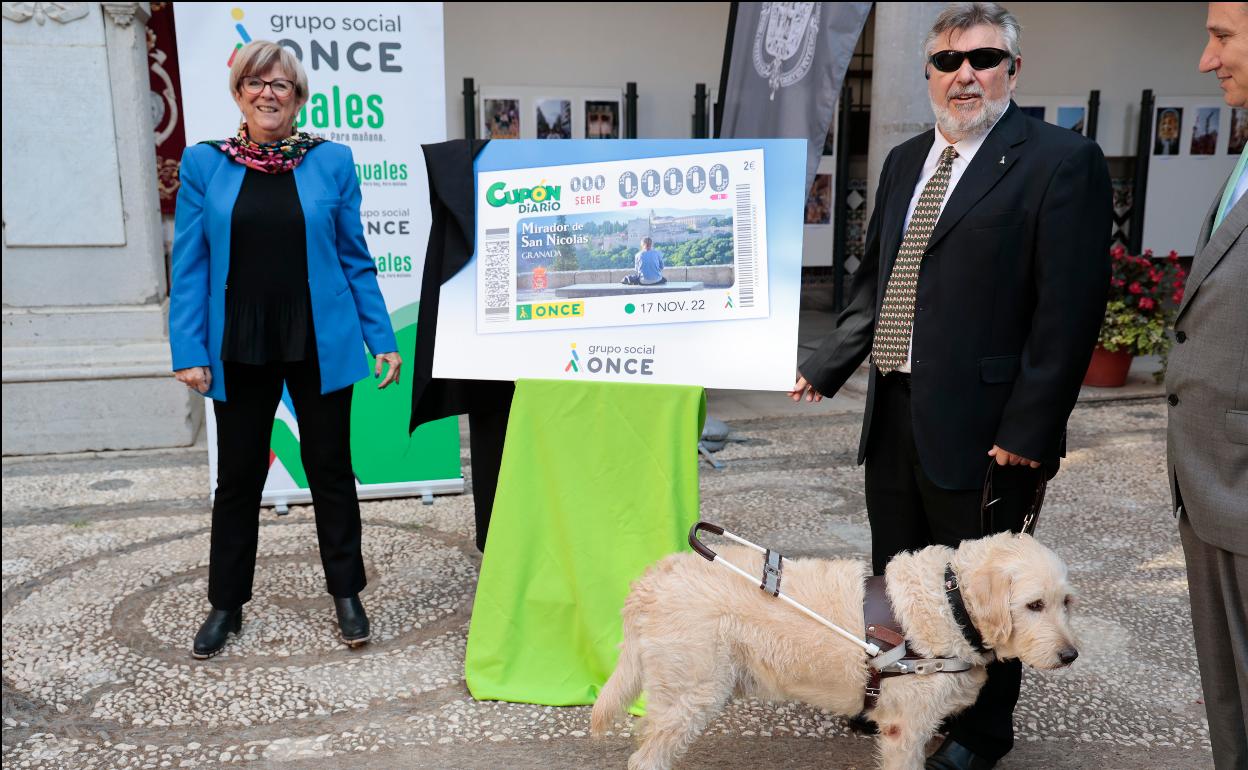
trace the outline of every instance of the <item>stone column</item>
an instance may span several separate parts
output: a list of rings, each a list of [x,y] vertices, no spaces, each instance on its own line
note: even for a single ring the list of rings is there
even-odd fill
[[[880,173],[889,151],[911,137],[933,127],[934,120],[923,72],[923,47],[926,36],[945,4],[928,2],[908,3],[875,3],[875,17],[867,179],[868,187],[867,215],[873,209]]]
[[[171,377],[167,335],[167,282],[159,211],[145,23],[150,16],[150,3],[3,3],[3,252],[3,455],[190,445],[202,420],[202,404]]]

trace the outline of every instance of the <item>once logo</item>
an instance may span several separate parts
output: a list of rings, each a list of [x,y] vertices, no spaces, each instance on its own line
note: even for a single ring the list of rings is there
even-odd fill
[[[622,373],[632,375],[653,376],[652,365],[654,359],[645,359],[608,357],[604,358],[596,357],[590,357],[586,364],[587,371],[595,374],[599,373],[614,374]]]
[[[621,374],[641,376],[653,376],[654,358],[629,357],[629,354],[654,355],[654,346],[623,347],[619,346],[601,346],[591,345],[588,350],[590,356],[585,363],[586,371],[592,374]]]
[[[534,304],[517,305],[517,320],[551,319],[560,318],[583,317],[585,313],[584,302],[558,302]]]

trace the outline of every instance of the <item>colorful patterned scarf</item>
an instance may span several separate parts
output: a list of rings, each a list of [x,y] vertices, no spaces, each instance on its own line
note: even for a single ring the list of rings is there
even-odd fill
[[[275,142],[262,144],[254,142],[249,138],[245,122],[240,128],[236,136],[226,140],[210,140],[206,142],[217,147],[238,163],[262,172],[275,174],[289,172],[299,165],[308,151],[313,147],[328,140],[305,132],[297,132],[290,136]]]

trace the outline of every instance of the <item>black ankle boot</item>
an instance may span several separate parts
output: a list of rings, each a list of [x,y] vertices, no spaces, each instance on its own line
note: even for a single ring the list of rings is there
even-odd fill
[[[345,598],[333,597],[342,641],[352,648],[360,646],[368,642],[370,638],[370,623],[358,595]]]
[[[196,635],[193,643],[192,656],[196,659],[207,659],[219,653],[225,647],[229,633],[241,633],[242,612],[240,607],[233,610],[221,610],[214,608],[209,614]]]

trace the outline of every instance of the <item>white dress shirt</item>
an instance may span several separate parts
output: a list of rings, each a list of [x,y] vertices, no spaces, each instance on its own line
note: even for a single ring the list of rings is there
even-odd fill
[[[924,163],[921,174],[909,205],[903,228],[903,234],[908,227],[920,197],[926,185],[935,173],[941,156],[946,147],[952,146],[956,149],[957,155],[952,164],[950,176],[941,205],[941,212],[960,179],[996,123],[1000,121],[1000,115],[989,129],[976,137],[967,138],[955,143],[949,142],[938,127],[934,131],[935,139]],[[896,370],[910,374],[913,343],[913,327],[912,325],[911,343],[905,364]]]

